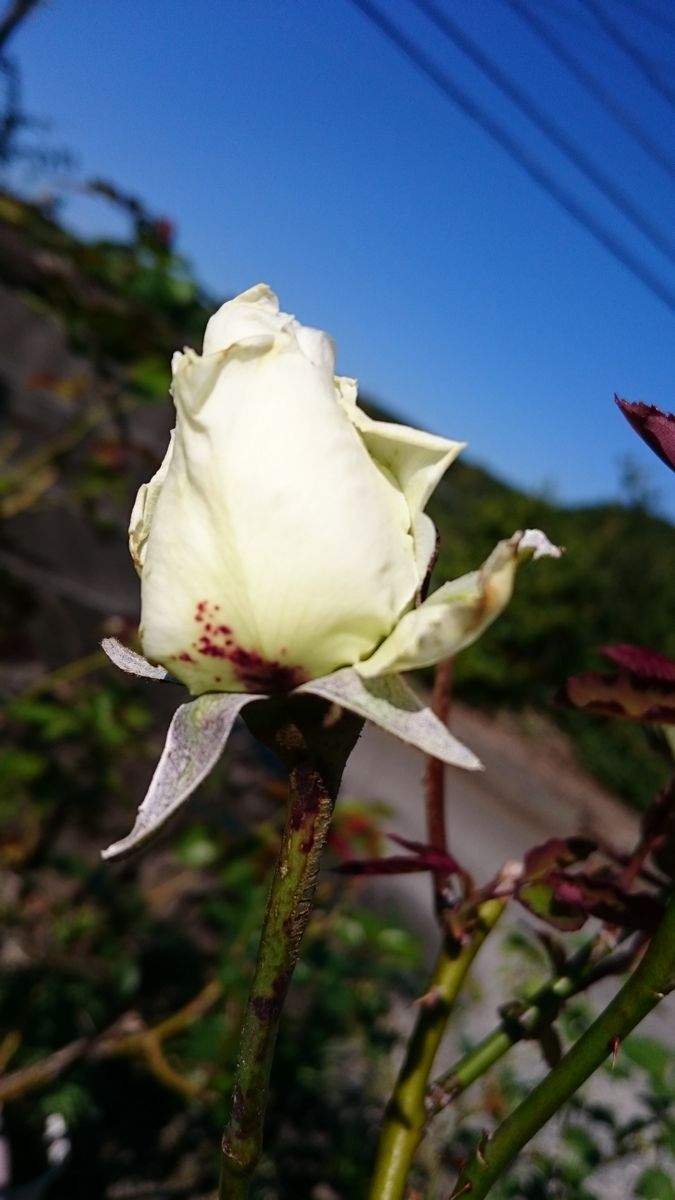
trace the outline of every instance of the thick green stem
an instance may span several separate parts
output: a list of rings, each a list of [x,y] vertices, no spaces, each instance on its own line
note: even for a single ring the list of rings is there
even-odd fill
[[[467,973],[483,942],[496,923],[504,908],[504,902],[492,900],[481,905],[477,925],[470,943],[460,948],[453,948],[446,942],[441,950],[427,996],[421,1001],[417,1021],[411,1037],[392,1097],[386,1109],[369,1196],[369,1200],[401,1200],[405,1193],[407,1179],[414,1155],[423,1135],[426,1119],[425,1097],[430,1073],[453,1006]]]
[[[673,898],[660,925],[640,963],[611,1003],[561,1060],[472,1157],[461,1173],[451,1200],[470,1195],[471,1200],[483,1200],[495,1182],[503,1175],[520,1151],[619,1045],[631,1031],[675,986],[675,898]]]
[[[248,720],[258,735],[275,748],[289,765],[289,798],[287,819],[267,905],[255,971],[241,1033],[230,1120],[223,1136],[219,1200],[245,1200],[261,1151],[264,1120],[268,1097],[270,1074],[280,1017],[311,909],[322,852],[325,844],[340,776],[362,723],[344,714],[338,722],[326,720],[327,712],[324,702],[313,701],[293,710],[294,722],[289,721],[287,709],[281,712],[274,724],[275,715],[269,704],[259,720]]]

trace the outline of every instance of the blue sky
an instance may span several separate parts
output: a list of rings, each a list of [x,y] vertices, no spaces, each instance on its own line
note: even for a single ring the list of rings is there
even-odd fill
[[[51,0],[22,27],[11,47],[23,69],[25,106],[53,122],[52,140],[77,153],[81,178],[104,176],[178,222],[180,250],[191,259],[201,280],[217,295],[233,294],[264,278],[302,321],[329,330],[338,344],[338,367],[408,421],[469,442],[471,458],[526,489],[548,488],[564,502],[584,502],[618,494],[620,456],[640,461],[666,512],[675,515],[673,477],[644,449],[614,408],[612,393],[675,409],[675,315],[565,214],[488,137],[450,104],[348,0],[114,0]],[[438,0],[439,5],[558,122],[666,234],[675,234],[675,184],[574,81],[501,0]],[[675,291],[675,266],[650,246],[430,23],[410,0],[376,1],[460,85],[491,110],[598,218]],[[651,89],[625,55],[607,38],[581,0],[529,0],[557,33],[675,159],[675,109]],[[666,83],[675,76],[675,15],[669,0],[600,0],[603,7],[642,48]],[[71,222],[89,235],[122,231],[119,221],[103,202],[73,198],[65,209]]]

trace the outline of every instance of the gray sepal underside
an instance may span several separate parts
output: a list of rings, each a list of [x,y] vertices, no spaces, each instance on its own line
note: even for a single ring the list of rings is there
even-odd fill
[[[206,693],[179,706],[172,720],[162,754],[130,834],[103,851],[103,859],[117,859],[125,857],[149,841],[184,803],[213,768],[223,751],[236,718],[247,704],[267,697],[248,693]],[[313,694],[371,721],[390,734],[447,764],[469,770],[480,769],[482,765],[474,753],[459,741],[398,675],[363,680],[352,668],[344,668],[332,674],[301,685],[293,694]],[[114,664],[128,673],[157,680],[173,678],[162,668],[152,666],[143,657],[112,638],[102,641],[103,649]]]
[[[223,751],[235,720],[245,705],[262,697],[244,693],[206,693],[180,706],[173,716],[162,753],[145,798],[141,804],[132,830],[129,835],[108,847],[102,854],[103,859],[119,859],[134,851],[154,836],[187,799],[213,768]]]
[[[298,692],[308,692],[333,702],[373,722],[392,735],[447,764],[469,770],[481,769],[482,764],[472,751],[459,741],[422,701],[400,676],[393,675],[364,679],[351,668],[344,668],[328,676],[316,679],[300,686]]]
[[[102,640],[101,646],[108,658],[120,669],[127,673],[155,680],[166,680],[172,678],[163,666],[153,666],[141,655],[125,646],[115,638],[107,637]]]

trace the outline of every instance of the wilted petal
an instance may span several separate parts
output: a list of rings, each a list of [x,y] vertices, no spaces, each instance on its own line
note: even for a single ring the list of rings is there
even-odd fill
[[[641,402],[630,402],[615,396],[616,403],[633,428],[658,457],[673,470],[675,470],[675,414],[666,412],[653,405],[648,405]]]
[[[245,705],[260,697],[241,694],[205,694],[181,706],[174,714],[163,751],[146,796],[140,807],[131,834],[104,850],[103,859],[117,859],[125,856],[145,843],[159,831],[214,767],[224,748],[235,720]]]
[[[151,665],[143,656],[125,646],[112,636],[102,639],[101,646],[108,657],[118,668],[126,672],[138,676],[158,680],[164,680],[171,678],[165,668]]]
[[[473,753],[453,736],[447,728],[401,679],[395,676],[364,680],[352,668],[345,668],[331,675],[304,684],[296,691],[314,694],[339,705],[374,723],[390,734],[447,764],[472,770],[481,769],[481,763]]]
[[[500,542],[481,568],[441,587],[420,606],[404,615],[395,628],[370,658],[356,665],[355,669],[366,678],[434,665],[443,658],[453,655],[476,640],[501,612],[511,598],[517,566],[528,557],[559,557],[561,552],[539,529],[515,533],[510,539]]]

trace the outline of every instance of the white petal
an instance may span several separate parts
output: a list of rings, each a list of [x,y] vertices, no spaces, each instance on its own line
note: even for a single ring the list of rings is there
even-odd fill
[[[438,552],[438,532],[432,520],[424,513],[419,513],[414,524],[415,553],[418,573],[419,587],[428,586],[428,579],[430,572],[433,568]]]
[[[231,347],[252,338],[273,341],[277,334],[293,323],[292,315],[279,312],[279,302],[274,292],[266,284],[260,283],[223,305],[210,319],[206,328],[203,344],[203,355],[207,356],[226,351]]]
[[[476,640],[501,612],[511,597],[517,566],[527,558],[544,556],[559,557],[561,552],[539,531],[516,532],[510,539],[500,542],[481,568],[443,586],[434,593],[419,607],[405,614],[396,627],[370,658],[356,665],[356,670],[366,678],[434,665],[442,659],[455,654]]]
[[[337,376],[335,383],[339,399],[353,424],[358,429],[369,452],[395,479],[406,497],[412,521],[424,508],[429,497],[448,468],[466,444],[437,436],[406,426],[374,420],[359,408],[356,398],[356,382],[352,379]]]
[[[145,556],[145,551],[152,518],[158,497],[172,459],[175,431],[172,430],[168,447],[161,465],[150,481],[139,488],[131,513],[128,533],[130,553],[138,574],[141,575]]]
[[[352,669],[346,668],[329,676],[313,680],[297,690],[310,693],[331,701],[373,722],[390,734],[447,764],[471,770],[481,769],[481,763],[471,750],[458,741],[435,715],[398,676],[391,675],[386,678],[364,680]]]
[[[142,637],[144,653],[180,677],[194,693],[207,690],[278,691],[369,655],[411,603],[420,584],[406,499],[369,453],[335,398],[332,367],[314,365],[298,346],[294,330],[277,339],[272,350],[223,359],[215,382],[197,407],[191,401],[191,379],[199,364],[189,361],[174,377],[174,394],[178,410],[173,461],[154,508],[151,537],[144,560]],[[201,373],[196,384],[202,398]]]

